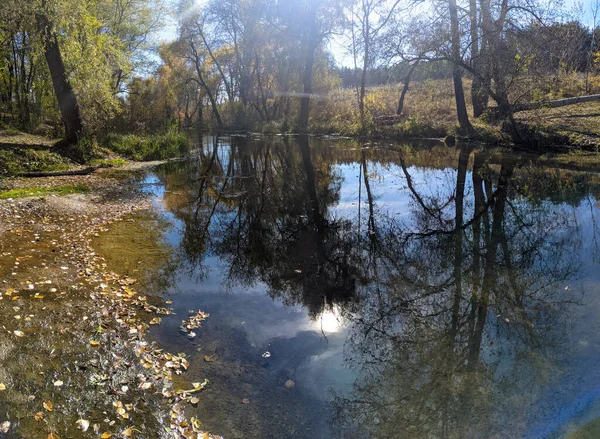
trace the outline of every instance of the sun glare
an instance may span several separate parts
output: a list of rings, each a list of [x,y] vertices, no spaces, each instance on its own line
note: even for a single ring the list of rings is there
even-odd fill
[[[342,325],[342,321],[340,316],[336,309],[329,311],[325,311],[312,323],[316,330],[325,332],[326,333],[333,333],[337,332],[341,329]]]

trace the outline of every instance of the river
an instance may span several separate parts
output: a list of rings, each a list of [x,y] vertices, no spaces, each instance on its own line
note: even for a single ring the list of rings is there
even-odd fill
[[[595,174],[544,166],[517,154],[470,145],[457,146],[383,143],[285,137],[253,138],[204,136],[190,160],[168,164],[137,176],[154,199],[152,215],[138,219],[163,249],[162,257],[125,263],[123,252],[106,256],[110,266],[143,274],[146,291],[172,301],[175,313],[151,328],[151,337],[171,352],[184,352],[191,363],[186,380],[210,381],[197,406],[188,408],[207,431],[229,438],[487,438],[598,437],[596,418],[600,416],[600,235],[600,176]],[[181,321],[201,309],[210,315],[192,337],[180,329]],[[108,231],[113,247],[127,244],[127,228]]]

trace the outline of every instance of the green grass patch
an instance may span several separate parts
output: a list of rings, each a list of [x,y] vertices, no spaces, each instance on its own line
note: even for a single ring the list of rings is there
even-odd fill
[[[90,166],[100,167],[107,168],[119,167],[123,166],[127,164],[127,160],[120,158],[113,158],[111,159],[93,159],[89,161]]]
[[[184,134],[173,130],[164,134],[156,135],[134,135],[108,134],[105,138],[100,141],[101,145],[122,156],[137,161],[144,161],[163,160],[187,154],[190,150],[188,137]]]
[[[16,189],[0,192],[0,199],[18,198],[51,195],[57,195],[62,196],[70,194],[83,193],[89,192],[89,188],[82,184],[77,185],[67,185],[45,188],[47,187],[40,187]]]
[[[73,163],[70,160],[56,153],[46,149],[22,148],[11,148],[9,149],[0,149],[0,176],[13,176],[23,172],[54,171],[59,171],[69,169]]]

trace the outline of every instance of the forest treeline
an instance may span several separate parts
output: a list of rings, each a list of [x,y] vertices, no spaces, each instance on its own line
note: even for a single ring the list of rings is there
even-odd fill
[[[111,133],[154,133],[187,128],[305,132],[323,131],[329,122],[335,127],[352,126],[343,133],[366,133],[382,115],[381,94],[370,93],[370,86],[398,83],[396,95],[384,97],[397,103],[390,115],[402,116],[406,95],[411,93],[411,81],[451,79],[455,119],[461,132],[469,133],[475,120],[502,120],[512,124],[519,104],[555,98],[600,93],[599,1],[592,5],[590,11],[568,12],[552,2],[519,0],[210,0],[206,2],[149,0],[5,0],[0,11],[0,117],[4,123],[26,131],[40,132],[74,142],[83,136],[101,136]],[[176,32],[168,42],[154,43],[169,14],[178,22]],[[585,12],[594,17],[592,27],[581,23]],[[567,82],[568,90],[560,89]]]

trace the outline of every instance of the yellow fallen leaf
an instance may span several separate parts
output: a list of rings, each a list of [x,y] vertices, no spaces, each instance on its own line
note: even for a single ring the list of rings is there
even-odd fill
[[[41,421],[40,420],[44,419],[45,415],[43,412],[38,412],[34,415],[34,419],[37,421]]]
[[[112,437],[112,434],[107,432],[104,432],[103,434],[102,432],[101,439],[108,439]]]
[[[48,433],[47,439],[60,439],[58,435],[54,433],[50,433],[49,435]]]
[[[100,343],[99,342],[95,340],[91,340],[90,343],[91,346],[96,347],[100,345]]]
[[[52,412],[53,410],[53,403],[49,400],[45,401],[44,400],[43,406],[47,411]]]
[[[124,430],[122,434],[127,437],[131,437],[133,433],[133,432],[132,428],[128,428]]]
[[[0,391],[2,391],[6,390],[6,388],[5,384],[1,383],[0,384]]]

